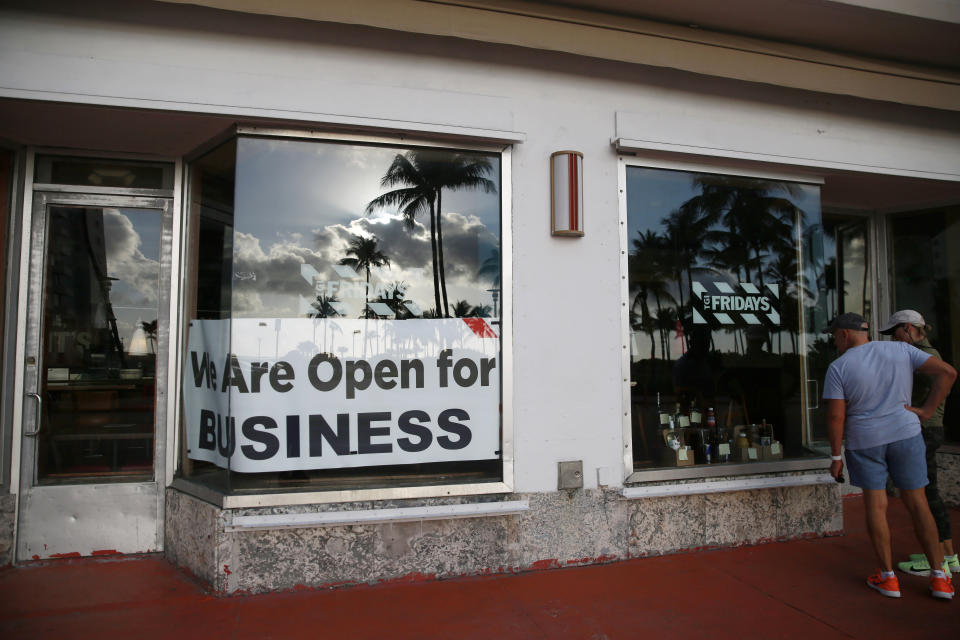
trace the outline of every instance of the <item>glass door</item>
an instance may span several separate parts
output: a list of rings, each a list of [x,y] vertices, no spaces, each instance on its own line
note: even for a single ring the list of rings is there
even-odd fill
[[[950,205],[935,208],[891,214],[887,220],[889,243],[889,274],[892,291],[892,310],[913,309],[922,315],[928,325],[927,338],[944,360],[956,367],[960,366],[960,254],[955,250],[960,244],[960,205]],[[950,444],[960,443],[960,385],[955,384],[947,399],[944,417],[945,439]]]
[[[811,388],[809,400],[809,414],[812,442],[825,446],[827,438],[826,409],[821,399],[822,385],[829,365],[837,356],[830,337],[820,333],[830,319],[842,313],[858,313],[872,323],[873,295],[869,216],[826,213],[822,217],[822,256],[812,261],[816,275],[816,283],[819,294],[817,334],[810,348],[808,360],[808,378]]]
[[[169,262],[171,201],[155,198],[39,193],[34,199],[24,387],[25,393],[18,559],[151,551],[161,549],[163,466],[163,403],[158,403],[158,382],[165,375],[167,287]]]

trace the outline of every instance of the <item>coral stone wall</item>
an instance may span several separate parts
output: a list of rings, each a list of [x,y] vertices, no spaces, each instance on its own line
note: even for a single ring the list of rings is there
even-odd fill
[[[259,509],[223,510],[173,489],[168,490],[166,554],[170,560],[204,580],[218,593],[256,593],[303,587],[319,587],[524,571],[604,562],[684,551],[761,543],[784,539],[834,534],[843,530],[839,486],[820,485],[632,500],[625,499],[618,491],[604,489],[511,495],[483,500],[528,499],[530,510],[520,514],[459,519],[242,531],[228,530],[234,515],[381,509],[416,506],[476,502],[477,498],[391,501]]]

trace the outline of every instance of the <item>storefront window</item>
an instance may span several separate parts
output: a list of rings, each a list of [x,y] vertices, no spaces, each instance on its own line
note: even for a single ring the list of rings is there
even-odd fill
[[[946,361],[957,367],[960,362],[960,296],[960,259],[955,248],[960,246],[960,206],[953,206],[901,213],[890,216],[889,222],[891,282],[895,309],[913,309],[920,312],[930,327],[928,339]],[[944,417],[945,437],[948,442],[960,443],[960,385],[955,384],[948,397]]]
[[[816,400],[808,380],[807,354],[820,346],[812,327],[823,326],[825,300],[818,284],[818,271],[824,270],[818,186],[806,184],[628,166],[626,175],[627,201],[632,434],[635,469],[728,465],[810,457],[805,403]]]
[[[500,412],[500,156],[490,153],[350,144],[240,135],[190,164],[192,294],[183,384],[184,398],[182,474],[226,493],[375,488],[452,483],[499,482],[502,478]]]
[[[35,168],[35,182],[42,184],[54,184],[109,188],[163,190],[173,190],[174,168],[168,163],[67,156],[42,155],[37,157]]]

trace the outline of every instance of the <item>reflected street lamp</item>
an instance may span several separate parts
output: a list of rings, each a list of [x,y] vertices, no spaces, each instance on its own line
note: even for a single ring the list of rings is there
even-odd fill
[[[500,289],[497,288],[487,290],[487,292],[491,293],[493,304],[493,314],[495,318],[498,318],[498,306],[497,306]]]

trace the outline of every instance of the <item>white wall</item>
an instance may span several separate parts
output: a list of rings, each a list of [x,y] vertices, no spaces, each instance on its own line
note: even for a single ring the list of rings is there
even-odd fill
[[[558,460],[583,460],[586,487],[597,486],[597,467],[613,468],[618,478],[624,476],[621,410],[621,321],[617,157],[610,141],[619,137],[685,146],[711,156],[736,151],[887,170],[960,177],[960,127],[954,114],[812,94],[566,55],[336,25],[313,24],[176,6],[136,5],[122,18],[99,17],[85,6],[86,16],[0,12],[0,95],[5,96],[369,126],[521,140],[513,154],[514,306],[514,414],[516,491],[555,491]],[[585,238],[552,238],[549,232],[549,155],[560,148],[584,152]]]

